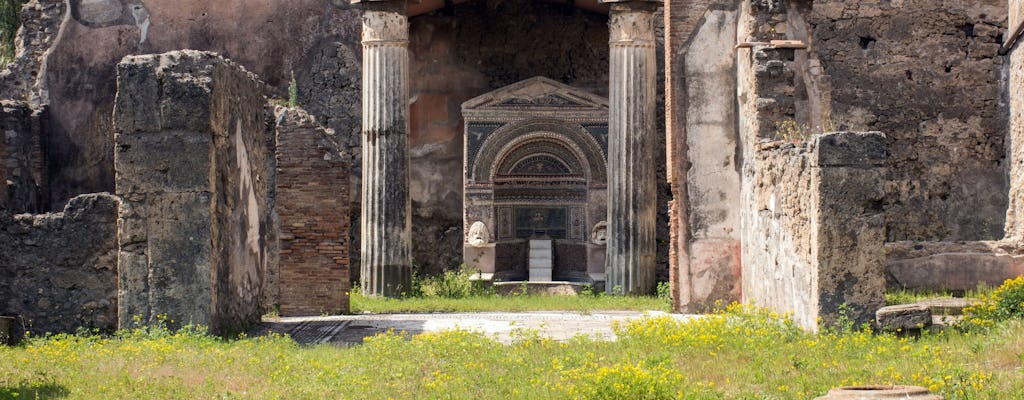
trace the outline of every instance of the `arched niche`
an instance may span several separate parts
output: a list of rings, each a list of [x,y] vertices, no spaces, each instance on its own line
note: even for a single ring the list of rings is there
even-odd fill
[[[554,276],[556,280],[592,280],[603,272],[604,247],[590,243],[591,231],[606,215],[608,105],[606,99],[539,76],[472,99],[462,105],[465,124],[464,219],[467,235],[464,255],[466,264],[505,280],[523,278],[527,257],[526,240],[539,237],[552,238],[554,245]],[[487,245],[481,245],[480,233],[486,231]],[[479,221],[487,230],[469,229]]]

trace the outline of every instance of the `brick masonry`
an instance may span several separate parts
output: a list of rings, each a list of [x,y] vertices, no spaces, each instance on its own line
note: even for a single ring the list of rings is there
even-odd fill
[[[46,112],[45,107],[38,109],[32,108],[27,102],[0,100],[0,158],[0,211],[12,214],[27,213],[41,213],[48,208],[48,189],[43,129]]]
[[[301,110],[277,107],[275,111],[277,160],[276,189],[276,201],[280,227],[280,312],[281,316],[301,316],[348,313],[350,281],[348,234],[350,228],[349,173],[349,156],[337,142],[334,132],[320,127],[313,118]]]

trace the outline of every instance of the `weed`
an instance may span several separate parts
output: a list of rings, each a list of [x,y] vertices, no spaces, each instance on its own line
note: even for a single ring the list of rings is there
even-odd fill
[[[812,132],[805,124],[800,124],[791,118],[786,118],[780,121],[775,121],[775,140],[783,140],[783,141],[796,143],[808,140],[811,136]]]
[[[982,329],[986,330],[990,329],[1000,322],[1012,319],[1024,319],[1024,275],[1013,279],[1009,279],[989,294],[983,294],[980,298],[978,303],[964,309],[964,318],[961,324],[961,328],[968,330]]]
[[[656,292],[656,297],[667,302],[671,307],[672,301],[671,286],[669,282],[665,281],[657,283]]]
[[[298,95],[298,84],[293,71],[292,70],[288,90],[289,95],[288,102],[288,106],[294,108],[299,106]]]
[[[5,66],[12,61],[15,55],[15,41],[16,34],[21,25],[20,12],[22,7],[28,0],[0,0],[0,66]]]

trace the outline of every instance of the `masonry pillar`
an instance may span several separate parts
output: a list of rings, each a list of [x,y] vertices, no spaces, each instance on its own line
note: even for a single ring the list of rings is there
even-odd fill
[[[362,169],[361,222],[361,285],[363,293],[368,295],[398,297],[411,286],[410,230],[411,220],[409,189],[409,160],[408,143],[409,121],[409,81],[408,26],[405,1],[385,1],[353,0],[353,3],[362,3],[362,42],[363,46],[362,85]]]
[[[657,141],[656,114],[656,74],[654,14],[659,1],[635,1],[601,0],[611,5],[609,24],[610,34],[610,91],[608,169],[608,234],[606,268],[606,289],[612,294],[647,294],[653,291],[655,278],[656,231],[655,226],[656,214],[655,145]]]

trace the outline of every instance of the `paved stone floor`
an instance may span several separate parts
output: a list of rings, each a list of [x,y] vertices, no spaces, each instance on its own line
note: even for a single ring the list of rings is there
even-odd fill
[[[304,344],[314,344],[329,343],[343,345],[360,344],[364,338],[388,331],[412,335],[430,332],[458,329],[480,332],[504,343],[511,343],[525,332],[533,333],[563,341],[578,335],[584,335],[597,339],[614,340],[615,336],[612,327],[614,321],[624,321],[641,318],[645,315],[668,315],[681,320],[685,320],[696,317],[692,315],[668,314],[661,312],[609,311],[591,312],[566,312],[548,311],[542,312],[508,313],[493,312],[481,313],[405,314],[370,314],[318,317],[295,317],[266,320],[253,334],[265,335],[271,332],[286,333],[298,342]]]

